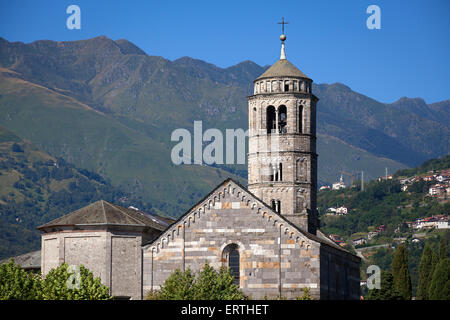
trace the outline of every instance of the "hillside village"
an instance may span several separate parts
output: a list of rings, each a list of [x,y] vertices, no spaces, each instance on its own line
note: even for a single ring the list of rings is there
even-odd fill
[[[417,242],[426,237],[426,233],[435,229],[438,230],[450,229],[449,223],[450,215],[446,211],[439,214],[418,218],[412,221],[403,221],[395,227],[391,236],[386,236],[386,225],[382,224],[369,227],[370,230],[366,232],[357,232],[347,237],[332,233],[328,237],[342,247],[350,246],[357,248],[364,246],[377,245],[391,241],[403,242],[409,237],[412,242]],[[417,187],[419,184],[424,186],[423,198],[428,202],[434,200],[443,205],[449,201],[450,193],[450,169],[444,169],[442,170],[432,170],[425,173],[408,176],[390,175],[380,176],[376,182],[390,181],[400,183],[402,193],[410,194],[417,191]],[[346,216],[352,212],[357,214],[356,209],[349,206],[341,205],[340,206],[328,207],[322,215],[335,219]],[[334,183],[331,187],[326,185],[320,188],[320,192],[327,192],[336,190],[355,189],[354,185],[347,187],[344,183],[341,175],[339,182]]]

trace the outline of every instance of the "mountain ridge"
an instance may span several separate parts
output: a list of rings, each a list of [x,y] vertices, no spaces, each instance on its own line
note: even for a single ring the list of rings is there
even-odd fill
[[[158,209],[174,215],[182,211],[223,176],[235,171],[245,171],[245,165],[222,168],[175,166],[170,163],[171,132],[178,128],[185,128],[191,131],[194,120],[202,120],[204,129],[248,128],[246,96],[253,93],[253,81],[268,68],[248,60],[226,68],[221,68],[202,60],[184,57],[171,61],[162,57],[148,55],[132,43],[124,39],[114,41],[104,36],[69,42],[37,41],[30,44],[16,44],[0,38],[0,66],[4,71],[0,77],[0,124],[24,138],[28,139],[53,155],[62,157],[80,167],[85,167],[112,178],[113,183],[158,202]],[[320,99],[318,105],[318,132],[325,140],[319,144],[319,180],[329,184],[337,179],[341,170],[350,170],[347,164],[351,162],[357,172],[364,170],[366,178],[375,178],[383,173],[382,166],[388,165],[392,171],[419,163],[430,158],[449,152],[449,125],[377,101],[354,91],[343,83],[330,84],[314,84],[313,91]],[[97,116],[77,110],[77,116],[70,118],[60,107],[69,103],[69,98],[74,100],[71,105],[83,104],[98,112]],[[56,95],[31,92],[13,78],[19,78],[52,91]],[[189,194],[172,194],[173,190],[167,185],[180,185],[179,190],[191,190]],[[440,112],[445,111],[446,101],[429,106]],[[11,94],[8,88],[18,85],[19,93]],[[356,160],[363,155],[366,159],[364,167]],[[74,131],[69,133],[60,123],[64,123]],[[331,143],[335,154],[327,154]],[[57,127],[61,134],[51,134]],[[169,210],[163,203],[170,203]],[[197,180],[199,173],[204,179]]]

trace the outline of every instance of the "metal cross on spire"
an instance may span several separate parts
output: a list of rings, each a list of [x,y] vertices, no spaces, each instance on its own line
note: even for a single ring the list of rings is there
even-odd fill
[[[282,24],[282,34],[284,34],[284,25],[289,23],[284,21],[284,17],[282,17],[282,22],[278,22],[278,24]]]

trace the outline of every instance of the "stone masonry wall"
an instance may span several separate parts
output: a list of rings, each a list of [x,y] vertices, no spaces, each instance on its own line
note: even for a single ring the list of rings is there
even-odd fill
[[[141,251],[142,237],[140,232],[126,230],[120,231],[92,230],[72,230],[69,228],[64,228],[55,232],[45,233],[42,234],[42,254],[41,258],[42,274],[45,275],[52,269],[65,262],[71,265],[83,265],[91,271],[95,277],[100,277],[102,283],[110,288],[111,294],[115,296],[127,296],[133,299],[141,299],[142,288],[141,273],[141,262],[142,255]]]
[[[144,248],[144,293],[152,289],[157,290],[175,269],[183,270],[189,268],[195,272],[199,271],[207,262],[215,268],[228,265],[224,250],[228,244],[237,244],[240,256],[240,288],[253,299],[276,298],[280,295],[291,299],[302,295],[301,287],[309,287],[314,297],[319,298],[320,276],[320,244],[309,239],[287,222],[241,188],[230,181],[228,185],[221,187],[166,231],[152,244]]]
[[[349,253],[327,246],[322,246],[320,251],[321,267],[321,286],[320,291],[321,299],[340,300],[358,300],[360,296],[360,262],[359,258]]]

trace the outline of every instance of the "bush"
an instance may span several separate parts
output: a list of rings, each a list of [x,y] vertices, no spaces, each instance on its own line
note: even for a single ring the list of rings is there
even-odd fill
[[[39,275],[27,272],[19,266],[15,264],[12,259],[7,263],[0,265],[0,300],[35,300],[41,298],[41,281]]]
[[[112,298],[109,294],[109,288],[101,284],[100,278],[94,278],[93,273],[82,265],[79,268],[80,273],[80,278],[77,280],[74,273],[70,271],[67,263],[64,263],[57,268],[50,271],[42,281],[42,296],[44,300],[108,300]],[[70,282],[75,288],[69,288]],[[76,288],[78,283],[79,288]]]
[[[297,297],[296,300],[314,300],[312,296],[310,294],[310,288],[302,288],[303,294],[301,297]]]
[[[194,292],[194,300],[240,300],[244,299],[244,296],[235,283],[234,285],[234,278],[229,269],[221,267],[217,273],[209,264],[206,264],[200,273],[193,286]]]
[[[184,273],[177,269],[167,278],[158,297],[162,300],[189,300],[193,299],[193,288],[195,277],[189,268]]]
[[[146,296],[146,300],[241,300],[246,298],[234,282],[234,278],[229,270],[225,268],[221,268],[217,271],[207,264],[206,264],[199,274],[197,278],[189,268],[184,273],[178,269],[173,272],[166,280],[160,291],[150,291]]]
[[[155,290],[147,292],[145,299],[146,300],[162,300],[161,297],[161,292],[157,290]]]
[[[0,300],[8,300],[12,299],[25,300],[105,300],[113,298],[109,294],[109,288],[101,284],[100,278],[94,278],[93,273],[81,265],[79,268],[80,273],[76,283],[72,282],[75,288],[69,288],[70,284],[68,280],[76,279],[73,272],[69,270],[69,266],[65,263],[54,269],[49,272],[46,277],[42,279],[40,275],[26,272],[11,259],[10,263],[0,265]]]

